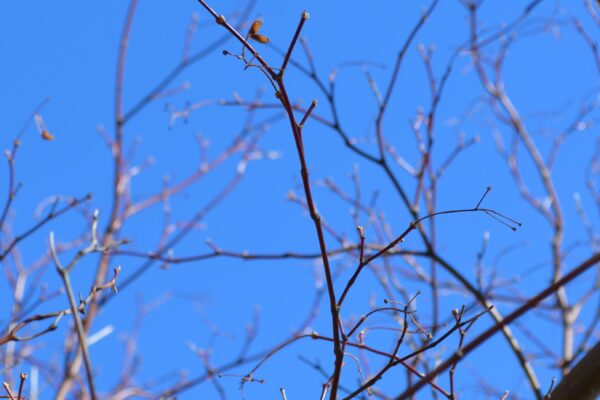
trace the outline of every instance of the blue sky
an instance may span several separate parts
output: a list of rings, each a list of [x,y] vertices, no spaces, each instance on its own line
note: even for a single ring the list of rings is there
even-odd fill
[[[110,0],[102,2],[6,2],[0,5],[0,52],[3,62],[0,77],[0,145],[6,149],[39,103],[50,98],[40,113],[56,140],[43,142],[32,123],[25,131],[16,164],[17,180],[23,184],[9,217],[15,233],[33,225],[38,204],[53,196],[94,196],[88,208],[99,208],[102,229],[111,208],[112,163],[109,150],[96,130],[103,129],[112,137],[117,48],[128,2]],[[199,376],[205,369],[190,347],[211,347],[212,362],[218,366],[235,358],[243,344],[245,328],[260,308],[260,324],[252,352],[264,349],[288,337],[310,312],[321,268],[318,260],[239,261],[228,257],[161,268],[157,264],[107,304],[91,331],[111,326],[114,332],[90,348],[100,392],[110,391],[120,374],[124,337],[131,331],[138,303],[161,304],[144,318],[137,345],[143,361],[135,381],[141,384],[173,372]],[[491,267],[497,255],[513,246],[517,247],[497,263],[499,279],[510,280],[532,270],[503,294],[531,296],[549,283],[551,228],[522,198],[493,140],[495,130],[509,146],[512,131],[494,117],[467,53],[458,55],[437,115],[433,161],[439,167],[452,151],[460,134],[480,141],[460,154],[438,183],[437,210],[474,207],[487,186],[494,186],[484,204],[524,223],[516,233],[482,214],[453,215],[437,219],[438,251],[474,283],[476,259],[485,231],[491,236],[483,263]],[[260,0],[250,15],[264,19],[263,31],[277,47],[286,48],[304,9],[312,15],[303,31],[323,80],[336,68],[336,93],[341,123],[362,149],[375,155],[374,127],[377,105],[364,73],[366,69],[381,88],[386,88],[398,50],[426,5],[422,2],[290,1]],[[232,57],[223,57],[221,49],[239,53],[240,45],[231,41],[181,73],[169,88],[185,86],[187,90],[151,103],[125,126],[126,148],[139,141],[132,165],[143,165],[150,157],[154,161],[131,183],[135,199],[160,191],[165,179],[177,183],[197,168],[200,154],[196,134],[209,141],[207,158],[217,157],[244,128],[246,112],[238,107],[205,106],[170,125],[172,112],[204,100],[253,98],[261,88],[265,103],[276,100],[263,75]],[[503,74],[506,88],[543,154],[549,153],[553,138],[573,122],[582,103],[597,105],[598,69],[589,46],[568,21],[573,14],[594,37],[598,30],[582,5],[544,1],[517,31],[523,36],[509,49]],[[260,110],[253,121],[269,121],[269,127],[258,143],[258,149],[277,157],[250,161],[240,183],[173,252],[177,257],[207,252],[206,238],[226,250],[274,253],[285,251],[315,252],[318,248],[311,220],[299,206],[285,199],[291,189],[303,199],[296,152],[287,120],[272,120],[278,111]],[[190,52],[197,52],[224,33],[196,2],[141,1],[134,21],[125,71],[124,108],[128,110],[179,63],[190,18],[194,13],[200,19]],[[393,234],[403,231],[411,219],[382,171],[349,151],[333,130],[309,120],[303,136],[318,208],[326,222],[353,242],[357,239],[350,206],[321,184],[329,178],[350,194],[354,189],[350,175],[357,167],[365,200],[378,192],[377,211],[383,214]],[[442,1],[408,50],[384,124],[387,139],[410,164],[421,160],[409,125],[419,107],[429,108],[430,88],[416,45],[435,46],[432,68],[439,78],[453,52],[469,38],[467,12],[458,1]],[[598,209],[584,183],[598,137],[598,110],[584,117],[586,128],[571,135],[561,148],[552,172],[565,215],[565,267],[574,266],[592,252],[572,195],[579,192],[593,228],[598,226]],[[264,384],[247,384],[240,393],[238,381],[253,365],[245,365],[218,380],[231,398],[279,398],[279,387],[285,387],[290,399],[317,398],[323,379],[315,370],[299,360],[300,355],[330,368],[332,360],[331,344],[307,341],[290,346],[267,362],[256,375],[267,380]],[[531,394],[505,342],[499,335],[465,361],[456,378],[464,398],[484,398],[476,383],[479,374],[496,388],[530,398]],[[236,154],[171,201],[171,221],[187,221],[230,181],[238,168],[240,154]],[[75,212],[45,226],[19,247],[25,264],[32,263],[46,251],[48,232],[55,231],[59,241],[71,240],[87,229],[87,222]],[[120,236],[134,240],[127,248],[145,252],[155,248],[162,226],[162,209],[157,206],[129,220]],[[369,300],[381,306],[385,295],[370,272],[365,272],[348,300],[344,318],[358,317],[369,310]],[[330,120],[331,112],[316,85],[292,67],[287,74],[289,96],[305,105],[318,98],[316,113]],[[480,9],[482,26],[493,30],[519,16],[525,3],[487,0]],[[34,344],[34,355],[62,366],[61,354],[67,322]],[[522,322],[551,348],[559,348],[560,331],[542,318],[527,316]],[[98,257],[92,254],[75,269],[73,279],[78,291],[87,293]],[[519,156],[523,177],[536,197],[543,194],[539,179],[526,154]],[[441,316],[472,300],[451,287],[441,299]],[[323,300],[311,328],[323,334],[331,334],[327,304]],[[207,382],[183,394],[181,398],[219,398],[214,386]],[[128,278],[144,261],[129,257],[116,257],[110,264],[123,266],[122,278]],[[342,271],[336,287],[339,292],[354,266],[347,257],[333,259],[334,269]],[[407,264],[392,257],[392,263],[409,291],[426,290],[428,286],[402,276]],[[405,372],[397,370],[382,380],[381,389],[397,394]],[[534,362],[544,388],[558,372],[542,360]],[[0,283],[0,307],[3,323],[11,305],[8,285]],[[425,294],[418,298],[419,317],[428,322],[431,316],[430,296]],[[356,367],[349,357],[342,382],[352,388],[356,383]],[[243,2],[230,1],[211,4],[223,14],[242,9]],[[54,291],[61,285],[49,263],[41,279]],[[411,194],[415,181],[396,164],[392,170]],[[389,347],[390,333],[374,330],[369,339],[383,348]],[[66,307],[66,298],[60,297],[42,305],[39,312]],[[568,288],[575,299],[590,285],[582,278]],[[442,358],[454,351],[455,337],[433,351]],[[0,167],[0,198],[6,198],[7,167]],[[527,352],[539,350],[524,334],[516,331]],[[277,64],[280,56],[265,45],[260,53]],[[407,239],[405,248],[423,249],[417,234]],[[41,384],[40,398],[54,397],[50,382]],[[592,302],[581,314],[583,327],[594,312]],[[485,316],[472,331],[478,332],[492,323]],[[306,58],[298,46],[293,58],[306,65]],[[506,313],[516,305],[499,303],[497,308]],[[338,247],[335,239],[328,235],[328,245]],[[385,361],[373,358],[372,369]],[[373,323],[390,324],[389,317]],[[7,258],[2,268],[14,267]],[[366,67],[347,64],[362,61]]]

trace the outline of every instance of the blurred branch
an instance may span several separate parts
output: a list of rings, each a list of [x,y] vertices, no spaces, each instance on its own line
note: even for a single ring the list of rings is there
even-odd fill
[[[61,208],[58,208],[58,200],[54,202],[48,214],[38,222],[28,229],[15,237],[6,247],[1,250],[0,255],[0,261],[2,261],[12,250],[17,244],[36,232],[50,221],[75,208],[82,203],[88,201],[93,197],[89,194],[84,197],[71,199],[67,205]]]

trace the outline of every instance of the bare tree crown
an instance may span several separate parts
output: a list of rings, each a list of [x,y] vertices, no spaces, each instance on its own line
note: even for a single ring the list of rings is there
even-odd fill
[[[0,174],[0,259],[2,267],[0,351],[3,399],[173,399],[177,398],[386,399],[594,399],[600,394],[599,285],[600,140],[599,136],[600,2],[592,0],[558,3],[536,0],[509,5],[493,0],[426,1],[422,4],[286,4],[252,1],[226,5],[209,0],[156,4],[130,0],[125,10],[109,3],[95,6],[123,22],[120,30],[110,25],[111,39],[99,33],[89,5],[62,16],[54,4],[27,11],[21,3],[4,7],[11,20],[0,32],[7,38],[28,12],[36,18],[50,12],[60,25],[49,31],[44,22],[0,48],[12,60],[4,77],[9,98],[0,127],[5,163]],[[35,69],[17,55],[26,48],[40,59]],[[20,97],[26,74],[28,94]]]

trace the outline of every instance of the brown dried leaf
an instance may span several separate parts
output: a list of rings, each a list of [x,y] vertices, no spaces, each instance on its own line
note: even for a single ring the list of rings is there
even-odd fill
[[[260,43],[265,44],[269,42],[270,40],[268,37],[261,34],[252,34],[254,35],[250,35],[250,38]]]
[[[42,139],[49,141],[54,140],[55,137],[49,131],[45,130],[43,130],[40,135],[41,135]]]
[[[256,35],[262,26],[264,21],[257,19],[252,24],[248,33],[249,37],[250,36]]]

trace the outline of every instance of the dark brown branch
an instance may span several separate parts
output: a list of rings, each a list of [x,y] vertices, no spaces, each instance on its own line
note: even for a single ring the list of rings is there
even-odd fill
[[[571,370],[561,381],[551,393],[550,399],[555,400],[569,400],[573,399],[582,400],[596,400],[600,394],[600,379],[597,378],[600,376],[600,341],[578,362],[573,366]]]

